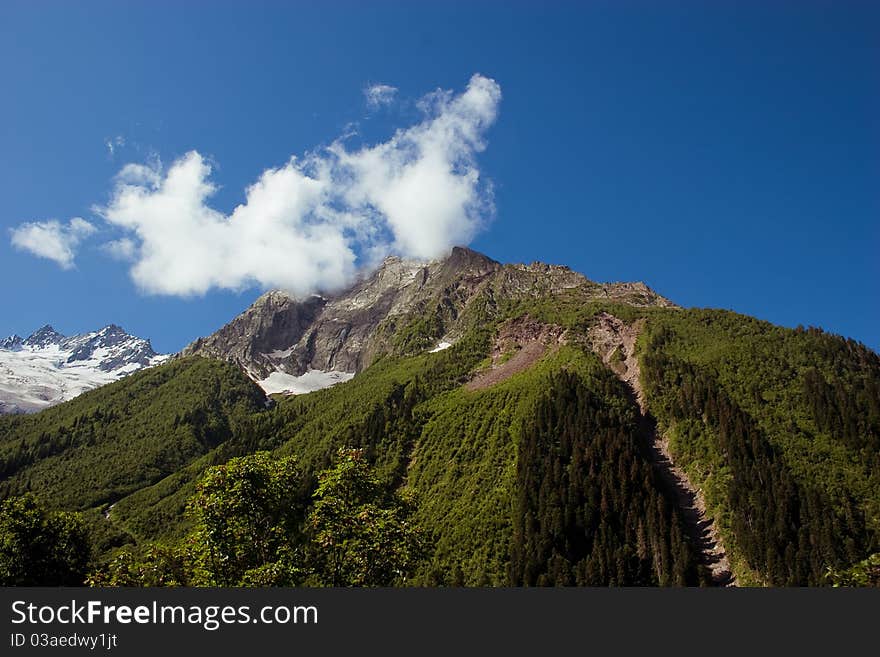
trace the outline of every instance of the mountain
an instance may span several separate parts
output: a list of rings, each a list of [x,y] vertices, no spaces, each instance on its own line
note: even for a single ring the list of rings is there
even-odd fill
[[[15,351],[21,349],[23,342],[22,338],[17,335],[13,335],[6,338],[0,339],[0,349],[11,351]]]
[[[466,309],[476,300],[494,304],[500,301],[558,295],[566,291],[577,291],[590,300],[614,300],[637,306],[673,307],[671,303],[641,283],[598,284],[567,268],[536,263],[529,265],[504,265],[467,248],[455,247],[447,258],[426,262],[404,261],[397,257],[386,258],[377,270],[340,294],[297,299],[279,290],[265,293],[247,310],[211,336],[200,338],[184,349],[181,355],[199,355],[221,358],[241,367],[268,392],[309,391],[349,379],[384,355],[397,351],[448,348],[467,332]],[[401,325],[417,317],[422,321],[402,332]]]
[[[115,325],[106,326],[98,331],[66,337],[47,324],[24,339],[14,335],[0,341],[0,413],[33,412],[70,399],[85,391],[118,379],[140,369],[158,364],[168,358],[154,353],[149,341],[128,334],[121,328]]]
[[[186,509],[204,478],[234,459],[268,451],[271,464],[293,457],[301,477],[296,509],[312,506],[324,471],[338,461],[341,449],[358,450],[375,473],[375,486],[389,496],[406,491],[413,525],[429,540],[405,582],[427,585],[821,585],[858,579],[880,551],[880,356],[860,343],[811,328],[788,329],[730,311],[681,308],[641,283],[596,283],[563,266],[504,264],[462,247],[439,260],[419,263],[390,258],[346,291],[298,299],[277,291],[267,293],[216,333],[191,344],[183,354],[36,414],[0,417],[0,499],[36,490],[55,509],[82,513],[94,545],[94,567],[103,568],[125,546],[120,563],[148,563],[125,573],[170,571],[175,582],[185,563],[154,561],[199,540]],[[282,564],[262,555],[253,572],[276,573]],[[288,539],[295,555],[306,526],[292,525]],[[8,354],[29,353],[25,340],[10,340]],[[266,397],[265,391],[305,393]]]

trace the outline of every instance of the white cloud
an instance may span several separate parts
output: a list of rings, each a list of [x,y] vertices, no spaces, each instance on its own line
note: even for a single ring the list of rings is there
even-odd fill
[[[347,204],[361,211],[373,212],[375,222],[386,222],[393,236],[392,250],[406,255],[422,258],[435,257],[452,245],[469,242],[479,227],[481,218],[492,213],[491,197],[480,183],[479,170],[475,162],[475,154],[485,149],[484,132],[495,121],[501,96],[497,82],[475,74],[464,93],[456,97],[447,92],[434,92],[423,106],[428,115],[423,122],[406,130],[399,131],[387,142],[351,153],[338,143],[331,148],[348,183],[343,191]]]
[[[398,89],[395,87],[383,84],[375,84],[367,87],[363,90],[364,95],[366,99],[367,107],[371,110],[375,110],[383,106],[391,105],[397,93]]]
[[[160,158],[156,157],[147,164],[130,163],[123,166],[123,167],[116,176],[117,182],[124,184],[158,186],[161,181],[161,176],[162,164]]]
[[[216,190],[210,162],[193,150],[166,167],[156,157],[145,164],[127,164],[119,171],[108,203],[94,211],[121,233],[121,238],[103,245],[113,257],[131,260],[131,278],[147,293],[183,296],[199,295],[215,288],[236,290],[255,285],[264,288],[281,288],[299,296],[342,288],[351,281],[359,269],[390,253],[425,260],[441,256],[455,244],[466,244],[493,214],[491,186],[481,178],[475,156],[485,148],[484,134],[496,117],[502,93],[496,81],[474,74],[464,93],[434,92],[420,104],[425,115],[418,124],[399,130],[386,142],[354,149],[347,147],[348,133],[329,146],[265,171],[245,191],[245,201],[226,214],[209,204]],[[60,263],[73,261],[72,246],[67,257],[54,258]]]
[[[125,261],[130,261],[135,259],[137,250],[137,246],[132,239],[126,237],[120,239],[107,242],[101,247],[104,252],[115,259]]]
[[[116,149],[125,145],[125,138],[119,134],[118,136],[110,138],[106,138],[104,142],[110,156],[112,157],[115,153]]]
[[[152,293],[185,296],[203,293],[212,288],[238,289],[254,284],[264,287],[281,287],[302,295],[320,288],[340,287],[353,276],[355,256],[348,243],[344,218],[322,206],[329,181],[306,174],[296,159],[279,168],[267,170],[246,190],[246,201],[227,216],[209,206],[207,201],[217,188],[210,180],[211,166],[194,150],[172,164],[166,172],[155,171],[156,184],[128,182],[127,178],[120,178],[110,203],[99,211],[107,221],[128,232],[136,246],[129,251],[138,253],[130,274],[143,290]]]
[[[75,216],[65,225],[56,220],[26,222],[11,230],[11,243],[17,248],[54,261],[64,269],[73,269],[76,250],[82,240],[96,231],[93,225],[81,218]]]

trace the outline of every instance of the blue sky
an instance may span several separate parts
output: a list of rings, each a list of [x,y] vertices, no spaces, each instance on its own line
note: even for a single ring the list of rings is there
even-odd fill
[[[466,198],[486,202],[490,180],[495,216],[470,244],[500,261],[564,263],[596,280],[642,280],[684,306],[729,308],[788,326],[816,325],[880,348],[880,46],[880,4],[867,2],[675,3],[609,1],[574,3],[207,3],[79,3],[5,2],[0,5],[0,271],[4,290],[0,334],[26,334],[46,322],[69,334],[116,322],[168,352],[214,330],[250,304],[267,282],[219,290],[237,253],[215,263],[216,277],[178,287],[159,259],[132,281],[132,263],[108,256],[106,242],[140,236],[121,222],[138,220],[139,206],[114,212],[115,225],[93,209],[114,205],[114,178],[127,163],[162,164],[161,177],[186,153],[197,151],[216,191],[206,202],[218,222],[247,200],[246,190],[268,168],[283,169],[291,159],[343,142],[347,157],[391,140],[394,133],[440,117],[480,122],[478,145],[456,145],[456,165],[481,176]],[[95,228],[81,239],[71,268],[11,246],[12,230],[26,222],[68,221],[79,216]],[[482,118],[454,110],[476,73],[498,84],[500,98]],[[167,258],[200,246],[198,235],[161,233],[154,219],[137,226],[159,232]],[[396,88],[390,103],[369,108],[363,89],[379,84]],[[345,195],[346,209],[356,211],[382,195],[382,177],[355,202]],[[417,101],[438,88],[453,92],[425,114]],[[487,209],[468,204],[469,223],[456,225],[466,236]],[[384,225],[378,243],[404,243]],[[337,210],[341,192],[324,206]]]

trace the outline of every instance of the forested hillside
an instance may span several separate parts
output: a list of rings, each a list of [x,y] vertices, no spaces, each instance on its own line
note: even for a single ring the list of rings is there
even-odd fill
[[[612,315],[640,332],[636,346],[646,407],[669,440],[672,455],[702,494],[724,542],[738,584],[795,585],[871,581],[860,574],[880,547],[880,359],[864,346],[813,330],[789,330],[728,312],[627,305],[566,289],[552,297],[504,298],[489,287],[456,318],[463,334],[451,348],[429,353],[441,329],[417,313],[399,319],[391,334],[397,347],[345,384],[305,395],[276,397],[268,406],[260,390],[233,366],[200,357],[187,357],[134,375],[31,417],[0,417],[0,495],[11,500],[30,491],[40,499],[46,513],[81,511],[90,542],[92,582],[160,585],[172,583],[506,585],[697,585],[711,583],[675,499],[650,459],[634,394],[597,353],[590,334],[600,312]],[[230,501],[236,476],[250,482],[244,494],[260,500],[269,525],[279,528],[259,554],[242,550],[255,528],[244,522],[233,539],[211,526],[203,504]],[[206,565],[204,555],[221,549],[241,560],[234,573]],[[367,564],[380,552],[389,556],[381,569],[340,570],[342,562]],[[24,531],[14,519],[0,525],[9,536]],[[218,474],[223,464],[235,464],[235,477]]]
[[[824,583],[828,568],[843,567],[880,548],[880,358],[862,345],[814,330],[787,330],[747,317],[719,311],[689,311],[655,317],[643,338],[643,374],[650,405],[669,433],[673,453],[702,488],[747,582],[779,585]]]
[[[4,496],[26,491],[38,492],[60,507],[79,510],[111,503],[178,470],[236,434],[239,422],[264,406],[262,392],[236,369],[220,362],[203,359],[188,359],[144,371],[130,378],[86,393],[67,403],[38,414],[0,417],[0,490]]]

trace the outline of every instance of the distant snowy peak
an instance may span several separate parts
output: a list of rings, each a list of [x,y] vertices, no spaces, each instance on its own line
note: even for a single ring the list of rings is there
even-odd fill
[[[59,333],[50,325],[45,325],[36,331],[23,341],[23,346],[30,347],[36,349],[45,348],[52,345],[57,345],[66,337]]]
[[[169,356],[156,354],[148,340],[126,333],[121,327],[111,324],[97,331],[66,337],[47,324],[23,340],[16,335],[0,340],[0,413],[31,412],[68,400],[85,391],[116,380],[132,372],[164,362]]]
[[[22,347],[23,341],[21,337],[14,334],[6,338],[0,339],[0,349],[12,351],[20,350]]]
[[[110,372],[132,365],[149,366],[157,356],[149,341],[126,333],[121,327],[112,324],[97,332],[73,337],[62,341],[60,347],[72,351],[67,362],[86,361],[95,359],[99,361],[98,367],[103,371]]]
[[[119,325],[111,324],[98,331],[67,337],[57,331],[50,325],[43,326],[24,340],[16,334],[0,340],[0,349],[11,351],[25,350],[34,352],[51,350],[61,352],[70,352],[66,362],[87,361],[99,358],[99,368],[108,372],[133,364],[148,366],[157,355],[148,340],[128,334]]]

